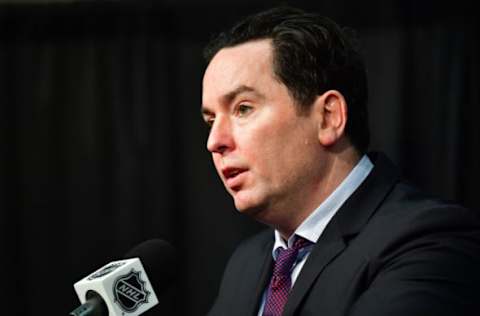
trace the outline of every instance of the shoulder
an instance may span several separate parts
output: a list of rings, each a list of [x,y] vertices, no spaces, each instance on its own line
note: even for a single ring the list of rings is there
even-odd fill
[[[269,229],[261,232],[245,240],[235,249],[228,262],[224,271],[217,298],[209,314],[210,315],[235,315],[240,314],[248,304],[248,300],[255,289],[258,281],[261,276],[261,272],[266,259],[270,255],[273,244],[273,231]],[[238,310],[236,310],[232,313],[232,306],[238,306]]]
[[[379,208],[375,216],[372,220],[372,224],[377,222],[377,226],[394,227],[407,230],[420,230],[426,232],[439,231],[453,231],[470,228],[474,230],[480,229],[480,212],[465,207],[457,203],[428,195],[406,182],[400,181],[395,186]],[[390,224],[385,226],[386,222]]]
[[[398,234],[402,232],[421,232],[428,233],[436,231],[455,231],[466,229],[478,230],[480,226],[480,212],[466,208],[456,202],[442,199],[427,193],[403,178],[391,161],[383,155],[377,154],[375,158],[376,166],[372,173],[376,173],[369,185],[369,190],[364,195],[380,196],[377,204],[361,204],[368,207],[372,206],[376,208],[370,212],[371,216],[365,228],[381,232],[387,235]],[[373,190],[380,188],[382,190]]]
[[[392,177],[393,181],[384,181],[380,184],[388,183],[383,195],[375,194],[379,190],[366,190],[362,197],[370,198],[377,195],[378,203],[363,203],[357,208],[350,207],[349,216],[356,216],[356,212],[370,215],[356,235],[352,236],[352,246],[362,250],[362,256],[368,261],[376,261],[380,266],[401,258],[417,258],[419,252],[431,253],[433,258],[439,259],[440,256],[454,258],[470,258],[477,262],[480,255],[480,212],[465,207],[453,201],[442,199],[427,193],[404,179],[399,175]],[[384,172],[391,173],[392,168],[381,162],[378,174],[375,179],[381,178]],[[371,187],[376,188],[380,186],[377,181],[373,181]]]
[[[418,315],[467,315],[468,311],[479,307],[477,298],[480,281],[480,215],[478,211],[466,208],[456,203],[427,195],[406,182],[400,181],[394,185],[392,189],[356,238],[351,241],[350,249],[366,262],[365,279],[368,287],[352,309],[352,315],[398,315],[408,313]]]
[[[273,245],[273,231],[269,229],[261,232],[245,240],[239,244],[230,257],[225,267],[222,280],[222,284],[230,284],[236,280],[247,271],[250,273],[257,270],[261,266],[262,266],[267,257],[270,256]]]
[[[273,245],[274,235],[273,230],[269,229],[266,229],[250,237],[241,242],[236,248],[231,257],[227,266],[231,265],[233,262],[237,262],[241,264],[243,258],[256,256],[258,258],[270,251]]]
[[[478,211],[466,208],[454,202],[440,199],[427,195],[406,182],[401,181],[396,184],[393,189],[357,238],[357,242],[363,245],[363,249],[367,250],[365,255],[382,266],[403,265],[407,262],[416,262],[421,259],[424,264],[430,263],[437,266],[444,264],[445,274],[455,263],[464,262],[475,263],[471,267],[473,271],[480,262],[480,215]],[[479,274],[471,272],[474,276]]]

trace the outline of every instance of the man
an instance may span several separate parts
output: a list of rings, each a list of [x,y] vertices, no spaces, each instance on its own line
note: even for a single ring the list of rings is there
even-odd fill
[[[477,213],[427,197],[402,180],[389,160],[381,154],[365,154],[369,140],[366,106],[367,88],[364,65],[349,34],[327,18],[290,8],[277,8],[248,17],[213,41],[205,50],[209,64],[204,74],[202,109],[203,118],[211,128],[207,144],[217,170],[237,209],[272,228],[242,243],[232,256],[226,268],[218,296],[209,315],[472,315],[478,308],[480,272],[480,227]]]

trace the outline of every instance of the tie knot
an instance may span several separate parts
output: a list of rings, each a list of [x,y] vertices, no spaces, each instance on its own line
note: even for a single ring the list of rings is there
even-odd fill
[[[292,267],[297,258],[299,250],[309,245],[311,242],[301,237],[297,237],[297,238],[291,247],[286,249],[281,248],[278,253],[277,259],[276,259],[274,268],[273,275],[285,275],[289,274]]]
[[[302,237],[297,236],[297,237],[291,248],[296,249],[297,251],[307,246],[312,243],[310,241]]]

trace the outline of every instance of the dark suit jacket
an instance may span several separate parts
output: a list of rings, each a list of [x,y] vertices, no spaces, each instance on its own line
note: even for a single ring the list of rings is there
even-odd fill
[[[385,156],[380,154],[370,156],[376,166],[364,182],[344,204],[330,222],[314,247],[293,287],[284,310],[284,315],[311,315],[334,316],[340,315],[397,316],[480,315],[480,230],[479,217],[477,213],[458,206],[427,197],[399,178],[395,168]],[[273,230],[267,230],[245,241],[235,251],[227,265],[216,301],[210,312],[209,316],[249,316],[257,314],[262,294],[268,283],[272,267]]]

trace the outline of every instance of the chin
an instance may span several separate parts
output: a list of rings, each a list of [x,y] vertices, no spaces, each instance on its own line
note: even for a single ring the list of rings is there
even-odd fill
[[[260,201],[256,201],[253,199],[242,199],[238,196],[237,195],[234,199],[235,209],[236,207],[237,211],[248,216],[256,219],[257,220],[261,221],[262,215],[266,209],[267,207],[267,203],[263,203]]]
[[[240,202],[235,201],[234,203],[236,208],[238,212],[246,214],[248,214],[253,211],[252,210],[256,209],[255,205],[250,204],[246,203]]]
[[[238,192],[233,195],[233,196],[235,207],[239,212],[244,213],[248,213],[248,209],[255,208],[255,204],[254,201],[250,198],[246,197],[245,195],[240,192]]]

